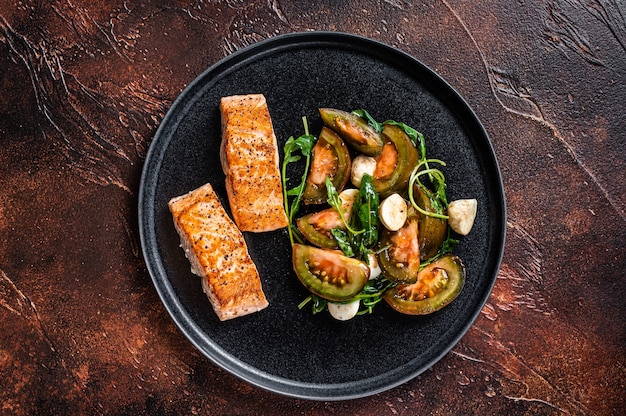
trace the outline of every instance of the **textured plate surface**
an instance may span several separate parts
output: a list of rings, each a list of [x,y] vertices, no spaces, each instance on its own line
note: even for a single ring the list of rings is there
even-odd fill
[[[144,165],[139,196],[139,221],[143,254],[156,289],[177,326],[198,349],[218,365],[257,386],[289,396],[321,400],[335,400],[362,397],[392,388],[420,374],[440,359],[460,340],[479,314],[493,286],[503,254],[506,210],[499,168],[485,130],[465,101],[441,77],[412,57],[384,44],[352,35],[324,32],[288,34],[255,44],[223,59],[195,79],[173,104],[154,137]],[[467,284],[453,304],[434,314],[421,317],[402,316],[384,305],[377,306],[375,313],[339,323],[326,314],[311,315],[309,308],[299,311],[296,306],[308,295],[292,271],[290,249],[286,230],[260,234],[245,234],[250,253],[257,265],[270,306],[259,313],[219,323],[181,249],[166,202],[210,181],[229,210],[219,160],[220,127],[219,100],[222,96],[263,92],[267,99],[282,156],[282,145],[289,136],[303,134],[301,117],[306,114],[312,133],[317,134],[322,125],[317,110],[320,106],[349,110],[365,108],[378,120],[394,119],[410,124],[426,136],[429,157],[445,160],[449,199],[476,198],[480,202],[475,227],[455,250],[467,267]]]

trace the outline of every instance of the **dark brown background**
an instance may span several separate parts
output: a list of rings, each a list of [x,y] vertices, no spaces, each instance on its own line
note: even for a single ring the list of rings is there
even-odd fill
[[[626,6],[622,0],[442,1],[276,1],[7,1],[0,8],[0,414],[349,414],[412,415],[416,414],[613,415],[626,413],[625,245],[626,241]],[[344,402],[311,402],[286,398],[254,388],[212,364],[191,346],[173,324],[155,292],[140,253],[136,214],[138,187],[142,163],[159,122],[183,87],[217,60],[245,46],[278,34],[308,30],[337,30],[363,35],[405,50],[438,72],[466,98],[486,127],[500,163],[507,197],[508,216],[505,255],[495,288],[476,323],[453,351],[428,371],[400,387],[372,397]]]

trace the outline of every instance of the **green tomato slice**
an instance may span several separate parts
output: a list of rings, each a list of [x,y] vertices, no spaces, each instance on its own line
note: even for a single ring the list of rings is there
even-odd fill
[[[303,202],[306,204],[320,204],[326,202],[327,198],[327,191],[325,181],[328,176],[338,193],[344,188],[350,176],[351,165],[351,161],[348,149],[343,140],[333,131],[325,127],[323,127],[318,139],[312,150],[313,160],[307,176],[305,188],[303,195]]]
[[[311,246],[299,244],[293,244],[293,267],[300,282],[312,293],[324,299],[337,302],[347,301],[355,296],[363,289],[369,278],[370,269],[364,262],[343,255],[340,251],[323,249]]]
[[[393,309],[404,314],[413,315],[420,315],[429,314],[439,310],[451,303],[459,294],[464,286],[466,274],[464,265],[459,257],[448,253],[427,266],[419,272],[417,282],[410,284],[400,284],[384,293],[383,298]]]
[[[329,208],[319,212],[308,214],[298,219],[296,223],[299,230],[305,239],[312,244],[318,247],[329,248],[338,248],[338,243],[331,233],[331,229],[336,228],[345,229],[344,224],[338,212],[333,208]]]
[[[409,137],[402,129],[395,125],[386,124],[383,128],[382,134],[384,141],[384,146],[380,154],[376,159],[376,169],[374,173],[374,186],[382,198],[384,198],[394,193],[402,194],[407,188],[412,171],[419,161],[419,154],[417,149]]]
[[[336,132],[353,148],[359,152],[369,156],[376,156],[381,153],[383,146],[383,141],[379,132],[371,126],[362,118],[351,113],[336,109],[328,108],[320,108],[319,111],[324,124]]]
[[[399,283],[414,283],[418,277],[420,262],[420,258],[418,234],[418,217],[416,212],[410,206],[409,214],[405,223],[402,228],[393,232],[386,229],[382,230],[379,246],[384,248],[378,255],[379,264],[384,274],[389,280]]]
[[[447,236],[448,225],[447,220],[434,217],[419,213],[419,232],[418,237],[420,249],[420,258],[423,262],[437,254]],[[436,212],[430,198],[424,190],[415,183],[412,190],[415,197],[415,201],[419,207],[428,212]]]

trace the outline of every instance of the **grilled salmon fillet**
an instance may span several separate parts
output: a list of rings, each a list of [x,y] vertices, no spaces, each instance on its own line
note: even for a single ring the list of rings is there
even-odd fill
[[[223,321],[255,312],[269,306],[263,291],[258,271],[249,254],[243,235],[227,214],[211,185],[207,184],[185,195],[172,198],[168,204],[174,219],[175,227],[180,237],[182,247],[191,264],[192,272],[201,277],[203,289],[219,319]]]
[[[279,168],[279,157],[277,143],[265,97],[261,94],[227,96],[221,98],[220,107],[221,114],[222,140],[220,148],[220,161],[226,177],[226,188],[233,219],[241,231],[264,232],[286,227],[288,223],[283,204],[283,192]]]

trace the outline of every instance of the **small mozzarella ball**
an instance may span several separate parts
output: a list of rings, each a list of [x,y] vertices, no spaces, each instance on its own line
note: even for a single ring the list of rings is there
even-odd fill
[[[330,313],[332,317],[338,320],[343,321],[349,320],[355,316],[359,309],[360,303],[359,299],[349,303],[335,303],[329,302],[327,306]]]
[[[465,236],[471,231],[474,223],[477,211],[477,199],[462,199],[460,200],[456,200],[451,202],[448,207],[448,223],[453,231]]]
[[[373,176],[376,168],[376,160],[371,157],[363,155],[357,155],[352,162],[351,173],[351,181],[355,187],[360,187],[361,181],[364,174],[368,174]]]
[[[368,254],[368,259],[369,263],[368,266],[370,269],[370,274],[369,279],[371,280],[377,278],[382,272],[382,271],[378,262],[378,259],[376,255],[372,253]]]
[[[355,201],[359,191],[360,190],[352,188],[350,189],[346,189],[342,191],[339,195],[340,200],[341,199],[343,204],[351,204]]]
[[[390,231],[397,231],[403,226],[407,218],[407,204],[403,197],[396,193],[394,193],[381,202],[379,209],[379,217],[383,225]]]

